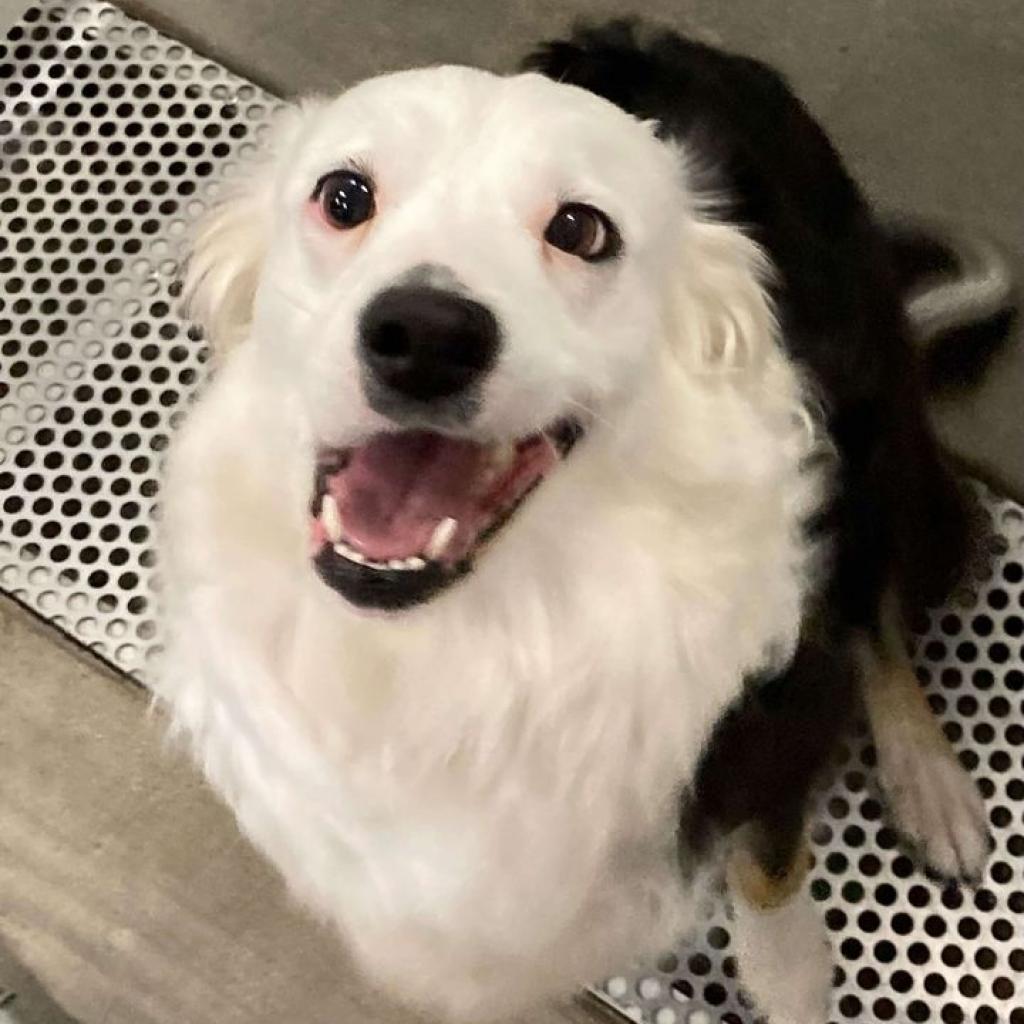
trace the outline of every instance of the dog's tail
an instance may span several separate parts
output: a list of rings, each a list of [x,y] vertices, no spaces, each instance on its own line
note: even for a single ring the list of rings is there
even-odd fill
[[[927,392],[941,394],[970,389],[979,382],[994,356],[1009,342],[1017,319],[1019,291],[1007,257],[996,244],[984,237],[911,222],[892,222],[884,227],[913,335],[921,360]]]

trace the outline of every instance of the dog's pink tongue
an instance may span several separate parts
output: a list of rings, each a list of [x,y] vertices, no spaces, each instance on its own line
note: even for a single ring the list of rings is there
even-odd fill
[[[479,514],[478,503],[488,464],[488,451],[483,445],[426,432],[413,431],[378,435],[354,451],[346,468],[330,479],[329,487],[338,504],[347,540],[371,560],[384,560],[416,556],[425,550],[439,522],[449,516],[459,522],[459,535],[469,530]]]

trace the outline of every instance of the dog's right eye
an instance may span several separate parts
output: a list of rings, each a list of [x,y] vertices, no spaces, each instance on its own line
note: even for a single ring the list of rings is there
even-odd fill
[[[326,175],[318,182],[313,194],[313,199],[318,200],[325,219],[332,225],[341,229],[351,229],[370,219],[376,210],[372,185],[364,176],[353,171],[336,171]]]

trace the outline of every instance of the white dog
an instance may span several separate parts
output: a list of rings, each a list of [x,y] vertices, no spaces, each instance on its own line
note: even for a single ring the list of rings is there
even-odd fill
[[[884,592],[913,597],[913,572],[888,549],[859,621],[844,558],[864,541],[848,511],[869,489],[848,437],[834,427],[846,399],[811,348],[793,352],[787,323],[801,339],[799,287],[784,294],[787,246],[734,214],[738,184],[697,127],[624,102],[534,73],[510,77],[445,66],[372,79],[332,101],[312,100],[282,116],[269,149],[200,229],[187,285],[220,359],[214,380],[175,441],[166,485],[164,566],[171,640],[160,691],[249,838],[280,868],[296,895],[339,929],[370,975],[417,1004],[473,1021],[567,994],[600,975],[665,950],[693,920],[696,887],[718,836],[731,836],[738,939],[747,983],[776,1021],[823,1020],[830,976],[821,926],[797,884],[802,801],[825,748],[798,713],[772,725],[800,749],[814,748],[813,765],[727,785],[720,766],[766,750],[756,737],[744,753],[729,730],[761,714],[762,681],[830,695],[819,733],[831,740],[849,710],[854,655],[896,678],[902,664],[878,613]],[[917,837],[939,867],[975,870],[984,856],[979,799],[955,767],[947,772],[960,817],[921,822]],[[913,443],[885,457],[910,490],[942,481],[907,384]],[[949,764],[931,724],[920,742],[892,739],[914,766]],[[712,60],[751,76],[759,66],[675,39],[701,69]],[[859,389],[881,391],[898,383],[874,374],[878,340],[865,344]],[[903,543],[901,510],[875,491],[878,521]],[[890,348],[908,353],[898,313]],[[872,300],[890,315],[895,286]],[[914,793],[940,785],[929,768]],[[534,61],[552,73],[555,46]],[[869,224],[859,199],[849,217]],[[764,793],[732,808],[735,794]]]

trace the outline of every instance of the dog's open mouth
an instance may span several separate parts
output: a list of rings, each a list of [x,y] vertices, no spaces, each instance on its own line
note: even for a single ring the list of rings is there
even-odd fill
[[[322,580],[352,603],[365,608],[401,609],[427,600],[472,569],[474,558],[515,512],[526,497],[570,451],[583,432],[577,420],[562,419],[548,429],[510,442],[485,444],[420,430],[379,433],[358,446],[322,451],[317,462],[311,529],[314,564]]]

